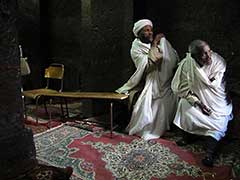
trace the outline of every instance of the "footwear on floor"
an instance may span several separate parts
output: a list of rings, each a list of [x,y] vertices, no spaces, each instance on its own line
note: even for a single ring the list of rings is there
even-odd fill
[[[176,141],[176,144],[179,146],[185,146],[189,143],[184,139],[179,139],[181,140]]]
[[[208,167],[213,167],[213,156],[211,155],[206,155],[202,160],[202,164]]]

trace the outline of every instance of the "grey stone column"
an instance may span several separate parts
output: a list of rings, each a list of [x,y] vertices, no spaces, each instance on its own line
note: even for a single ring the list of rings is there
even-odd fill
[[[93,52],[92,50],[92,46],[90,38],[92,35],[92,15],[93,17],[92,10],[92,1],[90,0],[81,0],[81,41],[84,42],[84,46],[81,48],[81,52],[83,59],[81,63],[84,67],[87,66],[89,66],[90,63],[89,63],[92,57]],[[84,101],[82,101],[83,116],[88,117],[93,116],[93,114],[92,109],[93,109],[92,105],[92,101],[86,100]],[[86,73],[84,73],[84,75],[82,77],[82,85],[85,91],[88,84],[88,80],[86,80],[85,75],[86,77]],[[83,70],[85,69],[81,68],[83,72]]]
[[[21,83],[20,68],[17,32],[16,26],[17,10],[17,0],[0,0],[0,65],[1,63],[0,70],[0,148],[0,179],[6,179],[19,176],[18,175],[30,170],[30,169],[34,168],[37,162],[36,159],[35,148],[33,140],[33,135],[31,130],[24,128],[23,119],[23,112],[21,94],[20,87],[21,89]]]

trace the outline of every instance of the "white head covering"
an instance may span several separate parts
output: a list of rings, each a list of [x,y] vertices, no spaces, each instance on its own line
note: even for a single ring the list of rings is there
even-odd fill
[[[134,35],[137,37],[138,37],[138,33],[144,26],[149,25],[152,27],[153,27],[153,25],[151,21],[147,19],[143,19],[138,21],[134,24],[133,31]]]

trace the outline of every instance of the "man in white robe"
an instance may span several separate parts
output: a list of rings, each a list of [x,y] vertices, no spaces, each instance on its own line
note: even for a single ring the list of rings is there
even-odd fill
[[[134,24],[133,32],[136,37],[132,44],[130,53],[136,68],[135,72],[125,84],[115,92],[129,94],[131,100],[132,95],[136,92],[140,93],[135,104],[133,104],[133,109],[131,119],[126,129],[130,135],[138,135],[146,140],[150,139],[159,138],[167,130],[169,130],[175,114],[177,106],[177,97],[172,93],[171,86],[171,81],[179,59],[177,54],[170,44],[162,34],[158,34],[153,40],[152,23],[149,19],[142,19]]]
[[[214,52],[212,52],[208,44],[201,40],[194,40],[189,46],[189,53],[187,53],[186,58],[181,61],[174,77],[171,85],[173,92],[181,98],[179,102],[177,112],[174,120],[174,124],[189,134],[176,143],[179,145],[185,145],[191,141],[190,137],[194,137],[194,135],[200,135],[205,136],[207,152],[206,156],[202,161],[204,165],[211,166],[213,165],[213,157],[218,141],[224,136],[227,129],[228,121],[232,119],[232,106],[231,102],[227,101],[227,96],[225,90],[225,84],[223,80],[226,67],[225,61],[221,56]]]

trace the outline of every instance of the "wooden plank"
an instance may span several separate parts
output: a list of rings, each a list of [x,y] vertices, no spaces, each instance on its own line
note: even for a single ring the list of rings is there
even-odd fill
[[[47,93],[42,93],[41,96],[58,97],[72,98],[87,99],[97,99],[114,100],[124,100],[128,98],[128,95],[116,93],[114,92],[45,92]]]

